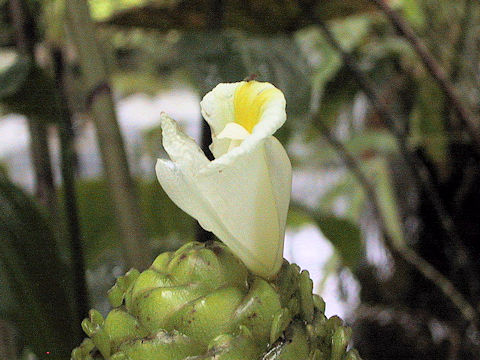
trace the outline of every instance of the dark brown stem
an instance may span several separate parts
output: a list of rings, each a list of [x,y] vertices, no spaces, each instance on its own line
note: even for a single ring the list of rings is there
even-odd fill
[[[202,116],[201,121],[201,143],[200,145],[202,150],[205,154],[209,160],[213,160],[214,157],[209,148],[209,146],[212,140],[211,135],[211,131],[209,126]],[[214,234],[202,228],[198,222],[196,224],[196,235],[195,237],[197,241],[202,242],[206,242],[210,241],[214,239]]]
[[[59,128],[61,155],[61,171],[63,183],[64,204],[73,268],[73,284],[77,311],[77,315],[80,321],[88,315],[89,305],[87,287],[85,277],[85,269],[77,202],[75,184],[75,167],[76,155],[74,145],[74,135],[71,118],[71,114],[68,108],[64,75],[65,73],[64,58],[61,49],[52,49],[52,56],[54,67],[55,86],[56,84],[59,115]]]
[[[47,126],[44,119],[29,117],[28,122],[30,137],[30,150],[35,180],[35,194],[39,201],[49,212],[54,220],[57,215],[57,203],[55,186],[49,148]],[[23,0],[10,0],[9,3],[10,14],[15,31],[15,38],[18,51],[24,56],[30,59],[31,63],[34,64],[35,28],[34,20],[29,13]]]
[[[213,30],[220,31],[223,25],[224,1],[222,0],[214,0],[212,3],[212,7],[209,13],[209,22],[212,26]],[[210,128],[207,122],[202,117],[201,122],[201,148],[209,160],[213,160],[214,158],[209,148],[212,141]],[[214,239],[214,235],[204,229],[197,223],[196,234],[196,240],[200,242],[206,242]]]
[[[371,104],[375,110],[385,122],[387,127],[395,137],[399,146],[399,150],[405,161],[409,174],[418,188],[423,189],[440,221],[440,225],[456,247],[460,257],[464,259],[468,258],[468,255],[463,247],[462,242],[455,225],[434,185],[428,170],[422,161],[413,153],[409,149],[405,138],[398,125],[398,120],[386,104],[384,100],[377,92],[366,75],[358,66],[354,58],[342,48],[331,32],[327,25],[321,20],[317,20],[318,23],[330,45],[339,52],[345,64],[351,72],[368,98]]]
[[[348,151],[341,142],[331,135],[328,128],[323,124],[322,119],[318,118],[318,115],[313,115],[316,119],[315,123],[318,127],[328,142],[337,153],[365,191],[368,200],[372,207],[381,232],[389,249],[395,253],[412,266],[435,285],[452,303],[457,309],[465,320],[472,324],[475,329],[478,325],[478,315],[474,308],[454,285],[454,284],[427,261],[410,248],[393,239],[390,235],[386,226],[385,221],[381,212],[374,186],[372,184],[356,159]]]
[[[423,189],[431,202],[434,210],[439,218],[442,228],[455,246],[458,256],[464,260],[468,257],[454,224],[430,178],[429,172],[415,154],[411,153],[397,123],[397,119],[388,107],[382,97],[379,96],[367,77],[355,62],[354,58],[341,47],[326,24],[322,20],[316,19],[330,45],[339,52],[345,64],[349,69],[369,99],[373,107],[384,120],[386,125],[395,137],[398,143],[400,152],[404,158],[409,171],[417,186]],[[448,297],[461,313],[463,317],[476,326],[478,319],[476,311],[448,279],[430,264],[411,249],[404,246],[399,246],[387,233],[380,215],[373,186],[369,184],[367,177],[363,175],[360,168],[353,157],[348,155],[347,150],[341,150],[343,146],[338,142],[330,142],[340,153],[359,180],[364,185],[368,198],[373,205],[380,220],[380,227],[386,237],[386,242],[406,261],[416,268],[426,278],[430,280],[439,287],[444,294]]]
[[[35,178],[35,194],[39,201],[49,212],[53,219],[56,219],[57,213],[57,202],[56,191],[54,183],[53,173],[50,156],[50,150],[48,140],[48,134],[46,125],[44,119],[30,117],[28,120],[28,124],[30,137],[30,152]]]
[[[377,5],[388,18],[397,30],[412,46],[422,61],[425,67],[437,82],[455,111],[462,123],[468,131],[477,153],[480,154],[480,123],[473,114],[462,102],[456,89],[448,78],[447,74],[430,52],[423,42],[415,33],[408,23],[395,11],[387,4],[385,0],[369,0]]]

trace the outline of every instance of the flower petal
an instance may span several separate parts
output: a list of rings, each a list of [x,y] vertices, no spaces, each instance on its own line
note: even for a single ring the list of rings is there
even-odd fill
[[[217,136],[212,138],[212,143],[210,146],[211,151],[215,158],[218,158],[238,146],[240,146],[244,139],[251,135],[245,128],[240,125],[232,122],[227,124],[224,128]]]
[[[282,92],[269,83],[253,81],[248,81],[237,87],[234,96],[234,121],[239,124],[251,133],[256,125],[262,120],[262,115],[266,107],[269,107],[272,100],[279,97],[283,97]]]
[[[239,140],[243,140],[249,136],[250,134],[245,128],[240,125],[236,123],[228,123],[224,128],[217,136],[218,139],[226,138],[230,139]]]
[[[163,189],[174,203],[185,212],[197,220],[204,229],[212,232],[227,245],[230,246],[232,251],[237,254],[243,254],[242,260],[249,259],[251,260],[244,263],[251,266],[251,262],[255,262],[255,254],[250,251],[250,249],[246,248],[237,240],[229,241],[225,241],[222,239],[235,239],[235,237],[225,226],[217,211],[203,194],[198,189],[192,178],[186,176],[173,162],[157,159],[156,170],[157,177]],[[270,271],[260,271],[259,276],[263,273],[270,274]]]
[[[202,115],[209,124],[212,131],[212,138],[215,138],[225,127],[229,123],[236,122],[245,127],[242,122],[248,123],[252,122],[247,130],[253,134],[259,130],[262,134],[268,129],[268,135],[272,135],[278,128],[282,126],[286,119],[286,111],[285,113],[286,102],[282,92],[269,83],[253,81],[249,82],[242,81],[237,83],[227,84],[219,84],[203,98],[200,104]]]
[[[163,189],[174,203],[186,213],[197,219],[203,228],[209,231],[219,227],[219,220],[215,212],[211,209],[210,205],[203,196],[199,193],[194,184],[191,177],[187,175],[175,164],[171,161],[158,159],[155,169],[159,181]]]
[[[227,123],[232,122],[234,118],[234,104],[233,100],[235,91],[238,86],[242,84],[242,82],[236,83],[223,83],[216,86],[213,90],[206,94],[200,103],[201,111],[202,115],[211,127],[212,133],[212,137],[216,137],[223,129]]]
[[[275,199],[278,219],[280,231],[279,231],[281,247],[276,259],[276,264],[282,265],[283,257],[283,248],[286,223],[291,194],[292,174],[292,169],[290,161],[285,150],[279,141],[274,137],[268,137],[265,142],[265,147],[266,163],[268,167],[269,175]]]
[[[287,165],[282,164],[280,171],[267,165],[266,159],[273,155],[277,157],[279,143],[275,140],[269,140],[266,148],[263,143],[259,143],[257,147],[234,158],[222,157],[233,161],[225,163],[217,163],[213,162],[196,176],[195,182],[199,191],[210,203],[222,222],[230,237],[224,237],[214,227],[211,231],[215,234],[245,263],[248,268],[261,276],[269,278],[275,275],[281,266],[283,255],[283,241],[285,226],[282,221],[286,218],[291,186],[287,185],[286,190],[275,189],[271,186],[285,185],[291,175],[290,164],[287,157]],[[280,175],[284,177],[287,173],[287,179],[278,181],[270,177]],[[277,210],[277,202],[280,206]],[[279,165],[274,161],[275,166]]]
[[[208,165],[209,161],[203,152],[193,139],[182,132],[175,121],[162,112],[161,117],[161,121],[163,144],[164,147],[173,162],[179,164],[182,169],[193,174],[197,173],[202,168]]]

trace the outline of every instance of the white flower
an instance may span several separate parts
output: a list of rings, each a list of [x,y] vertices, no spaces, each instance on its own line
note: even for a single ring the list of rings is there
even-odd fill
[[[214,233],[222,241],[256,274],[265,278],[273,278],[282,265],[285,228],[291,189],[291,165],[283,146],[271,135],[286,121],[285,100],[282,92],[269,83],[250,81],[228,84],[220,84],[204,97],[200,104],[202,113],[212,130],[212,151],[216,160],[209,161],[193,139],[185,135],[178,127],[175,121],[162,113],[163,144],[172,161],[159,159],[156,166],[157,177],[164,190],[179,207],[197,220],[203,228]]]

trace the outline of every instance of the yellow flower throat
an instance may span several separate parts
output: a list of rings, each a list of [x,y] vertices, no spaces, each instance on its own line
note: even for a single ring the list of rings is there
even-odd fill
[[[265,105],[279,90],[274,87],[265,87],[266,84],[255,81],[249,81],[237,87],[234,96],[234,112],[235,122],[245,128],[250,133],[252,133],[254,127],[259,122]]]

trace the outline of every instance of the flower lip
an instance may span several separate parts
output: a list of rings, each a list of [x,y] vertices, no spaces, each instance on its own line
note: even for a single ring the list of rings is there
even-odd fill
[[[218,134],[217,138],[219,139],[223,139],[242,140],[246,139],[251,133],[247,130],[241,125],[237,123],[233,122],[227,124],[223,130]]]
[[[269,83],[265,83],[254,81],[247,81],[236,87],[233,98],[234,122],[242,126],[250,133],[252,132],[254,127],[260,122],[262,117],[264,108],[275,96],[280,94],[279,90]]]
[[[260,96],[263,90],[274,90],[274,94],[264,103],[260,110],[259,118],[250,135],[246,137],[240,145],[232,149],[226,153],[211,161],[206,168],[200,171],[208,171],[212,170],[216,171],[220,168],[229,164],[239,156],[252,150],[268,137],[273,135],[283,124],[286,120],[286,101],[282,92],[272,85],[268,83],[259,83],[254,81],[264,87],[260,92]],[[202,115],[209,124],[212,130],[212,140],[218,137],[229,123],[235,123],[235,110],[233,105],[235,94],[239,87],[244,86],[249,83],[244,81],[233,84],[219,84],[210,92],[204,97],[200,104]],[[219,109],[223,102],[230,102],[231,106],[226,109]],[[228,119],[219,119],[222,117],[228,117]]]

